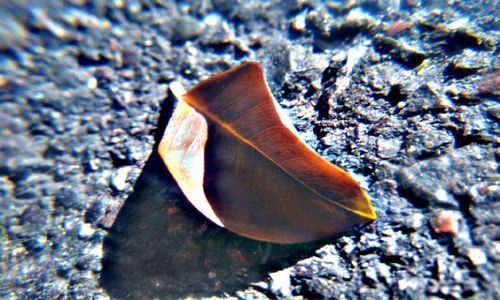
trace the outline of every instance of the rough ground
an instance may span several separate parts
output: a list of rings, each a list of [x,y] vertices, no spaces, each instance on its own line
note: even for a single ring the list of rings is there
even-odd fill
[[[498,51],[500,6],[494,1],[288,1],[138,1],[20,1],[2,1],[0,8],[0,239],[0,299],[85,299],[207,296],[251,298],[333,298],[337,299],[448,298],[499,299],[500,240],[499,137],[500,104],[498,100],[500,79]],[[249,59],[258,61],[264,66],[274,95],[287,111],[304,139],[325,157],[354,174],[368,190],[379,217],[373,224],[316,244],[287,247],[247,241],[205,222],[184,200],[153,152],[173,105],[167,86],[174,79],[189,87],[212,74]],[[126,200],[125,205],[113,227],[113,213]]]

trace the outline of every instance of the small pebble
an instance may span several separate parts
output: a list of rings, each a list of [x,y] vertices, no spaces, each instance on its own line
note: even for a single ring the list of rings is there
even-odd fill
[[[304,33],[305,31],[306,33],[306,17],[303,15],[299,15],[293,19],[290,25],[292,29],[296,30],[296,31]]]
[[[351,244],[348,244],[344,246],[343,249],[342,249],[345,254],[348,255],[355,249],[355,246]]]
[[[182,41],[190,39],[198,36],[202,33],[204,28],[202,23],[198,22],[195,18],[188,16],[184,16],[177,19],[172,38],[175,41]]]
[[[390,227],[384,227],[381,232],[382,234],[382,235],[390,237],[394,236],[394,230]]]
[[[469,22],[469,18],[467,17],[463,17],[465,18],[461,18],[447,25],[448,29],[453,30],[455,30],[466,27],[466,26]]]
[[[271,279],[270,290],[274,293],[281,296],[286,297],[292,296],[291,295],[291,291],[290,270],[286,269],[273,273],[270,274]]]
[[[104,202],[105,200],[98,199],[87,211],[85,215],[85,221],[89,223],[95,223],[97,222],[104,217],[105,211],[105,207]]]
[[[94,77],[90,77],[87,81],[87,87],[92,90],[97,88],[98,84],[98,82],[96,78]]]
[[[8,79],[4,76],[0,76],[0,87],[7,85],[8,81]]]
[[[385,264],[379,264],[377,268],[377,272],[380,278],[384,280],[387,284],[389,280],[390,282],[391,276],[391,268],[389,265]]]
[[[451,197],[447,191],[442,188],[438,188],[435,192],[434,195],[437,201],[441,202],[443,203],[453,201],[449,199],[451,198]]]
[[[62,261],[58,263],[56,267],[57,273],[57,275],[63,278],[69,278],[69,274],[70,275],[72,270],[72,266],[69,262],[65,261]]]
[[[472,248],[467,251],[467,256],[474,266],[478,266],[483,265],[487,263],[487,257],[483,251],[481,249],[477,248]]]
[[[220,15],[219,14],[211,13],[206,16],[203,21],[204,21],[205,25],[210,26],[215,26],[219,25],[222,21],[222,19]]]
[[[406,223],[408,227],[414,229],[414,230],[418,230],[420,228],[424,225],[425,217],[423,214],[419,213],[413,213],[407,218],[407,222]]]
[[[444,233],[448,234],[455,235],[459,232],[460,226],[460,222],[462,218],[457,212],[453,211],[447,211],[443,210],[438,213],[430,222],[432,227],[436,233]]]
[[[76,191],[67,187],[62,187],[57,194],[56,197],[57,202],[61,205],[66,208],[70,208],[79,206],[80,199]]]
[[[95,230],[90,223],[85,223],[81,225],[79,230],[78,235],[81,238],[86,238],[91,237],[95,232]]]
[[[500,104],[497,104],[492,106],[487,109],[488,114],[494,118],[494,119],[499,120],[500,120]]]
[[[31,238],[25,239],[23,243],[27,250],[28,250],[35,253],[39,252],[43,250],[47,244],[47,240],[46,236],[38,236]]]
[[[384,158],[393,158],[397,156],[401,148],[402,141],[399,139],[387,139],[379,138],[377,141],[377,153],[379,157]]]
[[[387,239],[385,242],[385,247],[384,254],[390,256],[396,256],[398,253],[398,247],[396,241],[393,239]]]
[[[377,277],[377,273],[375,269],[371,267],[368,267],[364,272],[365,277],[365,281],[367,284],[375,286],[376,282],[378,281]]]
[[[127,183],[126,182],[131,169],[130,165],[125,167],[122,167],[117,170],[111,175],[110,180],[110,185],[113,190],[118,191],[122,191],[127,187]]]

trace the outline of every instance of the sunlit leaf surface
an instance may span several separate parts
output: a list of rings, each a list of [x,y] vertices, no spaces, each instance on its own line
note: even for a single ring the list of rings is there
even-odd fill
[[[368,196],[348,173],[324,159],[302,141],[293,128],[283,116],[266,83],[264,73],[260,65],[255,62],[248,62],[216,75],[198,84],[180,99],[159,146],[160,155],[187,198],[194,206],[215,223],[241,235],[254,239],[279,243],[293,243],[317,240],[346,230],[353,226],[374,220],[376,216]]]

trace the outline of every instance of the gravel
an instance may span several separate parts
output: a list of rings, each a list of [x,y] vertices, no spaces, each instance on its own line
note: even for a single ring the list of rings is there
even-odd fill
[[[455,298],[500,299],[499,161],[498,46],[498,9],[480,1],[319,1],[111,1],[20,1],[4,1],[0,5],[0,219],[2,227],[0,242],[0,299],[77,299],[202,297],[277,298],[392,299]],[[212,225],[187,203],[155,153],[155,147],[165,127],[175,101],[166,88],[175,79],[188,88],[204,78],[247,60],[258,60],[265,68],[271,90],[306,142],[326,158],[355,175],[370,195],[379,218],[373,223],[317,243],[285,246],[251,241]]]

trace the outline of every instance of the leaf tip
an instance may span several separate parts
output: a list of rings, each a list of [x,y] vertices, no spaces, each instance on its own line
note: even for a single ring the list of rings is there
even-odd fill
[[[375,210],[372,205],[370,198],[367,193],[363,190],[358,200],[359,202],[364,204],[364,209],[359,211],[359,214],[369,220],[367,221],[369,222],[373,221],[377,219],[377,215]]]

